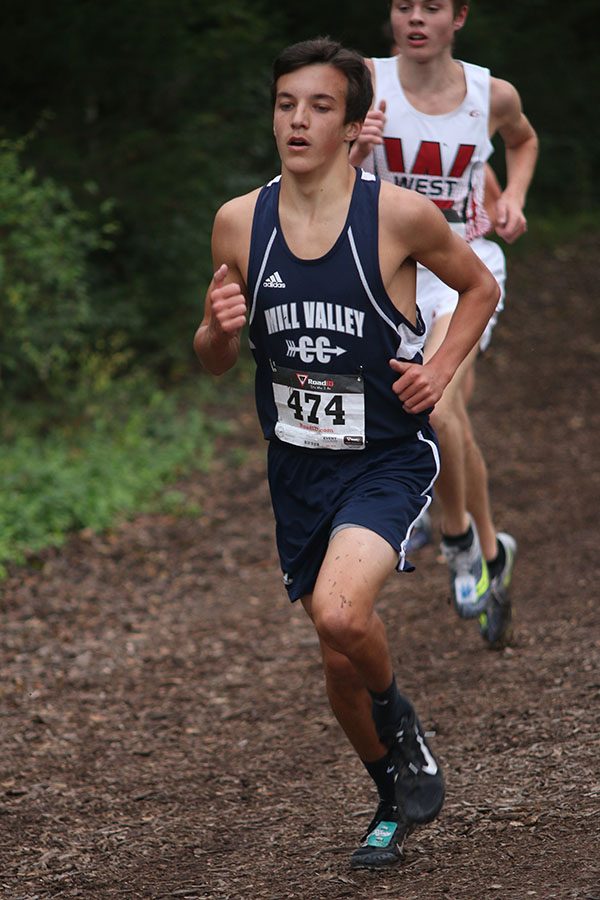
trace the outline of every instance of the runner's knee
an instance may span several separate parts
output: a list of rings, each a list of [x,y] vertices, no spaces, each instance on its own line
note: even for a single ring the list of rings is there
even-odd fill
[[[461,426],[460,416],[455,405],[448,403],[444,403],[442,399],[435,407],[430,417],[430,421],[439,439],[443,439],[444,435],[449,433]]]
[[[460,390],[451,389],[447,389],[442,397],[435,406],[430,416],[430,421],[438,436],[453,429],[459,428],[464,431],[469,425],[468,415]]]
[[[315,593],[313,597],[313,619],[318,635],[327,646],[341,654],[350,653],[355,646],[363,641],[367,634],[368,624],[364,616],[357,611],[351,596],[341,593],[334,598],[329,598],[327,603],[319,603],[319,596]]]

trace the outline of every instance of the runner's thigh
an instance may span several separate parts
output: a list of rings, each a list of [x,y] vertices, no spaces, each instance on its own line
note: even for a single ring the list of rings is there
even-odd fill
[[[332,538],[320,569],[312,599],[312,610],[315,615],[333,605],[339,608],[347,607],[353,618],[368,619],[378,594],[389,575],[393,572],[398,560],[398,553],[384,538],[367,528],[348,526],[336,532]]]

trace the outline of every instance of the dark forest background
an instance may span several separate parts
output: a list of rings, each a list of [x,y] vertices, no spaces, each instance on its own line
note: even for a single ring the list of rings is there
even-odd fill
[[[269,82],[271,61],[282,45],[326,32],[369,55],[387,54],[383,29],[388,3],[312,1],[291,4],[249,0],[114,0],[105,4],[94,0],[3,0],[0,37],[0,384],[19,397],[60,393],[83,378],[113,377],[141,361],[163,377],[175,378],[190,365],[190,337],[199,318],[204,287],[210,271],[209,238],[213,213],[224,199],[253,187],[277,170],[270,125]],[[600,125],[596,110],[598,75],[594,0],[579,0],[565,16],[564,4],[549,0],[512,4],[476,0],[457,45],[457,56],[489,66],[496,75],[514,81],[541,140],[541,158],[527,208],[530,216],[574,221],[598,208]],[[500,152],[492,161],[501,177],[503,172]]]

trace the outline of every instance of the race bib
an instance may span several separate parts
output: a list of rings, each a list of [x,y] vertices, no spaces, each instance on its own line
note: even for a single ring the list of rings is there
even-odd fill
[[[310,449],[360,450],[365,448],[365,426],[364,383],[362,375],[346,375],[304,372],[280,367],[271,362],[273,391],[278,419],[275,428],[276,437],[285,442]]]

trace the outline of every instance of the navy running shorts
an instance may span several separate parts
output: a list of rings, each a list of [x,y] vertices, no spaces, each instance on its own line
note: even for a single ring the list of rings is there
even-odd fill
[[[270,441],[268,453],[268,478],[276,525],[276,542],[289,599],[293,601],[312,593],[332,533],[347,525],[363,526],[380,535],[398,552],[397,571],[413,571],[405,556],[405,546],[416,519],[430,505],[433,484],[439,472],[439,454],[435,435],[431,426],[426,426],[413,436],[402,441],[367,447],[364,451],[311,451],[277,441]]]

